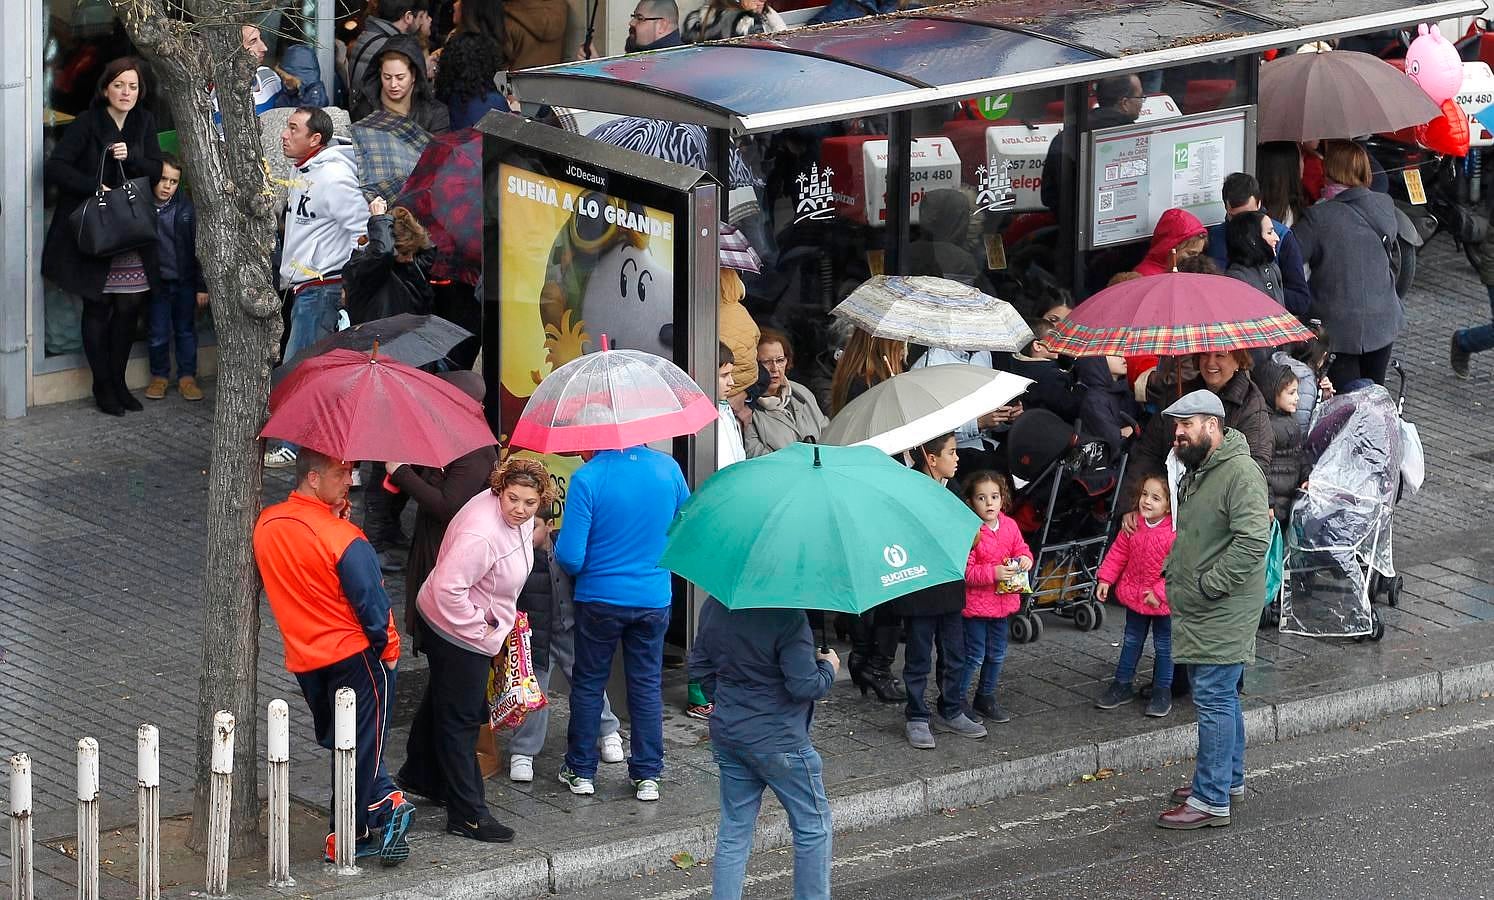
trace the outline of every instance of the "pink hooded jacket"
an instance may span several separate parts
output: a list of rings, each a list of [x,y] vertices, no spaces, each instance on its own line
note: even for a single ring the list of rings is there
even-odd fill
[[[1146,257],[1133,270],[1144,276],[1156,275],[1172,271],[1170,255],[1173,250],[1188,239],[1207,235],[1207,229],[1197,217],[1183,209],[1175,208],[1167,210],[1162,214],[1154,231]]]
[[[999,516],[996,530],[985,524],[981,526],[967,561],[965,580],[966,586],[966,603],[963,615],[968,618],[1004,618],[1016,612],[1021,607],[1021,594],[997,594],[995,569],[1005,564],[1006,559],[1024,557],[1031,560],[1032,554],[1015,521],[1004,513]]]
[[[1170,514],[1164,516],[1155,526],[1138,519],[1136,530],[1131,535],[1121,530],[1102,562],[1097,576],[1099,581],[1112,584],[1112,597],[1128,609],[1144,615],[1170,615],[1162,569],[1176,537]],[[1148,607],[1143,601],[1148,591],[1152,591],[1160,602],[1160,607]]]

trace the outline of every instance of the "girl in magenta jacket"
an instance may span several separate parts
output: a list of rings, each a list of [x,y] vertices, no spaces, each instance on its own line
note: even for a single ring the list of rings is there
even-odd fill
[[[1167,480],[1158,474],[1144,479],[1138,501],[1138,524],[1130,535],[1121,529],[1098,571],[1097,597],[1104,602],[1112,594],[1127,609],[1124,639],[1113,682],[1096,705],[1102,709],[1113,709],[1131,701],[1137,696],[1132,683],[1149,630],[1152,636],[1154,653],[1153,690],[1145,714],[1160,717],[1170,713],[1173,666],[1171,656],[1171,623],[1162,570],[1175,538]]]
[[[1008,643],[1008,618],[1021,607],[1021,593],[1002,589],[1003,583],[1017,579],[1032,568],[1033,557],[1015,521],[1005,514],[1010,505],[1010,491],[1003,477],[991,471],[974,473],[966,482],[963,494],[966,502],[982,521],[967,561],[965,581],[966,604],[964,611],[966,662],[961,683],[961,697],[965,697],[978,670],[980,677],[972,708],[986,720],[1002,724],[1011,718],[996,702],[995,694]]]

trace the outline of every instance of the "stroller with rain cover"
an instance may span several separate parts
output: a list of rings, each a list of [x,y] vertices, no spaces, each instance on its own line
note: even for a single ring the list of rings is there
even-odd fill
[[[1038,613],[1045,612],[1072,619],[1076,627],[1085,632],[1101,627],[1105,615],[1103,606],[1094,599],[1096,575],[1111,535],[1110,527],[1126,464],[1126,453],[1114,451],[1106,442],[1082,435],[1077,428],[1049,410],[1035,409],[1023,413],[1011,426],[1006,439],[1009,470],[1015,486],[1012,514],[1033,552],[1032,590],[1010,622],[1010,638],[1017,643],[1029,643],[1040,639],[1044,625]]]
[[[1317,411],[1308,439],[1308,451],[1315,460],[1308,486],[1294,505],[1285,537],[1286,549],[1281,605],[1280,632],[1315,637],[1381,638],[1385,630],[1371,603],[1381,588],[1389,589],[1392,605],[1398,600],[1400,580],[1394,569],[1392,557],[1392,514],[1400,490],[1403,449],[1400,403],[1384,386],[1375,385],[1327,400]]]

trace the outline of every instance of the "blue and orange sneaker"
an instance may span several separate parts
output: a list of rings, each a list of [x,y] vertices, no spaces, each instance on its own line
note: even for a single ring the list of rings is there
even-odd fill
[[[371,834],[367,834],[356,841],[355,859],[363,859],[379,855],[381,848],[381,839]],[[324,852],[324,863],[336,863],[336,838],[335,833],[329,833],[326,838]]]
[[[384,821],[378,831],[379,855],[383,866],[388,867],[398,866],[410,857],[410,850],[407,837],[412,822],[415,805],[406,799],[403,791],[395,790],[369,808],[371,821]]]

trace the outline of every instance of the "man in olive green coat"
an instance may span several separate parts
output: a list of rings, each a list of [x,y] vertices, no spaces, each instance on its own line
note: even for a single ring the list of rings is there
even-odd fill
[[[1265,573],[1270,531],[1270,510],[1266,480],[1241,432],[1223,426],[1224,409],[1217,395],[1201,389],[1185,396],[1163,412],[1174,423],[1174,448],[1185,469],[1178,488],[1177,536],[1164,570],[1173,623],[1173,659],[1188,665],[1197,715],[1199,746],[1193,783],[1173,793],[1180,805],[1160,815],[1158,826],[1181,830],[1230,824],[1230,798],[1244,794],[1245,726],[1237,687],[1245,665],[1253,661],[1255,637],[1265,593]]]

